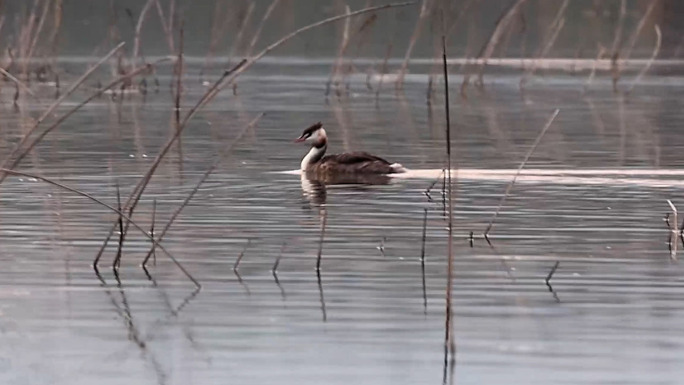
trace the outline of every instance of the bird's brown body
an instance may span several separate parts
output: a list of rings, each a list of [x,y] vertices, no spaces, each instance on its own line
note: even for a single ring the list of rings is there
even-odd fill
[[[373,175],[380,175],[404,172],[405,170],[402,166],[396,163],[393,164],[384,159],[366,152],[354,152],[331,155],[325,155],[327,148],[327,135],[320,122],[306,129],[296,142],[310,141],[312,144],[309,152],[302,161],[301,166],[301,170],[306,173],[321,178],[327,175],[364,175],[368,174]]]

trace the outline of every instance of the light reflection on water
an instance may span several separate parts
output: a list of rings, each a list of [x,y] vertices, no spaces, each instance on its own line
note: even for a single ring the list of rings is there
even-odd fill
[[[89,266],[114,216],[86,200],[29,179],[8,178],[0,189],[0,377],[3,383],[32,384],[123,383],[373,383],[437,383],[441,382],[446,239],[440,182],[434,185],[430,203],[423,191],[439,176],[444,154],[442,108],[427,109],[424,83],[407,83],[404,95],[396,95],[390,85],[377,104],[364,84],[354,84],[349,100],[323,100],[325,66],[310,76],[281,67],[277,84],[259,77],[259,68],[240,82],[238,96],[222,95],[185,130],[181,156],[176,149],[161,166],[134,217],[144,227],[149,227],[153,200],[157,199],[157,228],[162,226],[227,142],[258,112],[267,114],[212,176],[174,224],[163,243],[204,286],[199,293],[160,252],[150,282],[138,267],[150,245],[138,232],[128,234],[119,285],[108,267],[117,250],[113,243],[106,252],[102,286]],[[458,383],[676,383],[682,375],[684,284],[681,265],[670,260],[663,216],[681,194],[682,92],[668,85],[644,85],[626,99],[598,90],[581,96],[582,80],[529,90],[524,99],[505,76],[493,78],[485,93],[454,102],[455,161],[459,168],[455,193],[455,330],[458,350],[455,374]],[[163,93],[123,102],[120,110],[104,98],[81,112],[45,140],[20,168],[62,181],[114,204],[117,181],[127,196],[172,130],[171,98]],[[331,151],[366,150],[405,165],[414,173],[381,185],[307,186],[300,176],[281,172],[297,167],[304,149],[289,144],[304,126],[323,120],[331,137]],[[493,249],[480,237],[513,173],[549,115],[558,106],[562,111],[515,185],[493,229]],[[24,115],[3,113],[2,155],[15,143]],[[426,306],[419,262],[423,209],[429,208],[426,250]],[[322,208],[328,213],[320,284],[314,271]],[[551,282],[558,301],[543,282],[556,260],[561,262]],[[186,100],[195,100],[205,89],[190,82]],[[232,268],[243,249],[245,254],[236,273]],[[471,230],[476,234],[472,249],[467,239]],[[270,270],[282,252],[276,275]]]

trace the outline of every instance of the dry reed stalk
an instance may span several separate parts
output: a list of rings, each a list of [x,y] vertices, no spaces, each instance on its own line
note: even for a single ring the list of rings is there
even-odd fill
[[[642,69],[639,73],[630,87],[627,91],[627,94],[631,93],[631,92],[636,85],[650,68],[658,54],[661,46],[662,36],[661,31],[657,23],[654,27],[656,34],[656,43],[654,49],[650,58],[646,65]]]
[[[184,68],[184,21],[181,21],[179,32],[179,50],[175,68],[177,71],[175,102],[175,126],[177,132],[180,128],[181,99],[183,88],[182,83]],[[177,148],[181,170],[183,162],[182,149],[181,137],[179,134],[177,142]]]
[[[598,53],[593,65],[589,76],[587,80],[584,85],[584,92],[588,91],[589,87],[593,80],[595,76],[597,65],[599,61],[605,52],[605,48],[603,46],[599,46],[599,48]]]
[[[617,86],[620,76],[620,71],[619,64],[618,60],[620,55],[620,47],[622,44],[622,32],[625,18],[626,14],[626,0],[621,0],[620,11],[618,22],[613,42],[611,49],[611,68],[613,87],[613,91],[618,92]]]
[[[483,85],[483,76],[487,63],[487,62],[493,53],[501,38],[504,32],[512,21],[519,8],[528,0],[516,0],[500,17],[497,22],[494,30],[478,56],[478,60],[482,60],[479,66],[477,83],[481,86]],[[470,75],[468,74],[464,76],[464,84],[467,84]]]
[[[223,14],[222,6],[223,2],[221,1],[216,1],[213,12],[211,32],[210,33],[209,47],[203,64],[198,75],[200,83],[203,83],[203,78],[204,72],[208,69],[213,70],[213,59],[218,45],[225,32],[225,27],[228,23],[225,22],[229,13]],[[230,13],[230,7],[226,7]]]
[[[119,213],[118,222],[120,231],[119,236],[119,242],[116,256],[113,262],[112,268],[115,270],[119,270],[122,253],[124,239],[123,226],[123,222],[122,217]],[[121,203],[120,190],[118,182],[116,186],[117,196],[117,208],[120,213],[122,210]]]
[[[443,34],[442,39],[442,53],[443,69],[445,88],[445,102],[446,136],[447,170],[444,174],[448,178],[447,187],[448,215],[448,235],[447,239],[448,243],[447,252],[448,257],[447,268],[446,302],[445,325],[445,363],[449,354],[454,359],[455,355],[456,345],[453,335],[453,311],[452,306],[453,284],[453,267],[454,263],[453,246],[453,210],[452,187],[451,145],[450,106],[449,102],[448,73],[446,46],[446,38]]]
[[[427,310],[427,298],[426,289],[425,266],[425,249],[426,243],[427,217],[428,211],[426,207],[424,210],[423,225],[422,230],[421,253],[420,260],[421,266],[422,288],[423,299],[424,311],[426,314]]]
[[[155,4],[160,21],[162,28],[164,32],[169,51],[171,53],[175,52],[175,46],[173,38],[172,28],[170,28],[170,24],[166,20],[163,9],[159,0],[155,0]]]
[[[555,273],[558,267],[559,267],[560,261],[556,261],[556,262],[545,279],[546,286],[548,287],[549,292],[551,292],[556,302],[560,303],[560,300],[557,294],[553,288],[550,282],[551,279]]]
[[[118,51],[125,43],[123,41],[90,68],[80,77],[76,80],[68,90],[59,98],[52,103],[41,115],[13,149],[0,166],[0,168],[13,168],[19,160],[16,160],[11,166],[10,163],[11,159],[18,154],[22,146],[27,142],[29,138],[43,121],[69,96],[102,64]],[[0,184],[4,180],[5,176],[4,174],[0,173]]]
[[[18,155],[6,168],[14,168],[44,137],[77,111],[94,99],[101,96],[103,92],[126,80],[146,71],[150,71],[157,63],[168,60],[165,58],[157,60],[154,64],[147,64],[134,70],[126,75],[120,77],[114,80],[104,87],[98,90],[59,118],[50,126],[40,134],[27,146],[25,150]],[[3,181],[6,175],[0,172],[0,183]],[[4,165],[0,167],[5,168]]]
[[[136,186],[123,207],[128,209],[131,215],[145,188],[161,161],[187,124],[188,121],[208,103],[226,86],[232,83],[237,77],[241,73],[252,65],[268,53],[299,34],[316,27],[331,23],[335,21],[365,13],[372,12],[377,10],[405,6],[413,4],[411,1],[404,3],[394,3],[381,6],[366,8],[347,15],[340,15],[328,18],[315,23],[310,24],[286,35],[270,45],[256,55],[248,59],[244,59],[233,68],[225,71],[222,75],[205,93],[186,115],[179,128],[175,133],[166,143],[156,157],[154,162]],[[111,227],[96,258],[99,259],[112,235],[116,225]]]
[[[272,266],[272,271],[274,274],[277,273],[277,270],[279,266],[280,262],[286,247],[287,243],[288,242],[283,242],[283,244],[281,247],[280,252],[274,263],[273,268]]]
[[[322,255],[323,245],[325,236],[327,220],[327,211],[323,208],[321,215],[321,221],[320,232],[319,245],[317,257],[316,267],[316,271],[319,272],[320,270]]]
[[[190,118],[204,105],[209,96],[219,85],[224,78],[230,75],[230,73],[244,64],[244,60],[231,70],[226,70],[223,74],[214,84],[202,97],[188,113],[181,123],[179,127],[165,144],[155,159],[153,163],[145,174],[136,185],[131,194],[125,202],[124,206],[129,212],[131,216],[149,181],[161,162],[163,158],[168,152],[175,141],[182,132]],[[100,258],[110,239],[115,229],[116,223],[111,228],[101,247],[96,256],[96,262]]]
[[[239,270],[239,266],[244,256],[247,249],[250,245],[251,243],[251,239],[248,239],[248,240],[246,244],[243,249],[238,256],[233,266],[233,271],[236,272]]]
[[[52,31],[46,47],[51,47],[50,55],[56,59],[56,53],[58,45],[56,44],[58,36],[62,22],[63,10],[63,0],[54,0],[53,22]]]
[[[37,97],[31,90],[31,89],[18,79],[10,73],[5,70],[4,68],[0,67],[0,74],[4,75],[5,76],[12,81],[15,85],[23,90],[32,97],[37,98]]]
[[[546,285],[548,286],[550,291],[554,291],[553,290],[550,284],[550,281],[555,273],[558,267],[559,267],[560,261],[556,261],[556,262],[546,277],[545,280]]]
[[[403,88],[404,79],[411,55],[418,37],[419,37],[426,19],[429,15],[430,7],[430,0],[423,0],[422,3],[421,8],[417,22],[411,37],[409,41],[409,44],[396,81],[395,86],[398,90],[399,89]]]
[[[670,207],[672,211],[672,225],[670,233],[670,239],[669,244],[671,245],[670,250],[670,258],[673,260],[677,260],[677,256],[678,240],[679,231],[677,227],[678,225],[678,211],[674,204],[668,198],[667,202]]]
[[[153,200],[153,205],[151,223],[150,234],[154,239],[155,235],[155,231],[156,211],[157,202],[155,198],[155,200]],[[152,247],[153,265],[156,266],[156,249],[154,244],[153,242]]]
[[[520,173],[548,130],[559,113],[561,109],[556,109],[552,114],[541,131],[538,135],[534,143],[517,169],[516,173],[508,185],[500,201],[498,206],[485,231],[484,234],[485,239],[489,242],[488,235],[493,226],[495,221],[515,182]]]
[[[233,149],[242,138],[247,131],[256,125],[256,123],[265,115],[261,113],[248,124],[242,130],[229,146],[225,147],[207,171],[203,175],[190,193],[172,215],[157,238],[158,242],[162,241],[165,235],[174,222],[177,217],[184,208],[186,207],[202,185],[225,158],[225,157],[231,153]],[[146,265],[150,257],[154,251],[153,247],[146,256],[142,264],[144,266]]]
[[[384,80],[385,75],[387,74],[388,68],[387,64],[392,51],[393,45],[391,41],[387,47],[381,68],[380,77],[376,91],[375,96],[376,102],[376,106],[379,102],[379,97],[382,87]]]
[[[539,59],[544,58],[555,42],[564,25],[565,21],[563,17],[569,3],[569,0],[564,0],[556,14],[555,18],[549,26],[545,34],[546,37],[544,42],[538,52],[536,56]],[[529,77],[533,75],[537,67],[537,61],[534,61],[532,65],[522,76],[520,82],[520,88],[524,88],[523,87]]]
[[[338,51],[335,62],[332,65],[331,72],[327,81],[325,94],[326,98],[328,97],[330,92],[331,85],[335,80],[336,87],[340,84],[337,80],[338,74],[344,60],[344,54],[346,50],[349,40],[350,18],[346,18],[343,30],[342,39],[339,46]],[[347,14],[352,13],[348,5],[345,5],[345,13]]]
[[[401,3],[392,3],[379,6],[365,8],[360,10],[354,11],[348,14],[344,14],[331,17],[325,19],[305,26],[287,34],[265,48],[256,55],[249,58],[244,65],[237,69],[230,77],[226,78],[218,88],[216,92],[217,93],[225,87],[233,82],[240,74],[248,69],[261,58],[291,39],[296,36],[311,29],[312,29],[341,20],[363,14],[392,8],[403,7],[415,4],[415,2],[403,2]]]
[[[370,42],[370,38],[368,38],[368,35],[372,29],[376,22],[378,17],[377,14],[370,14],[366,19],[361,25],[355,34],[355,36],[358,36],[356,48],[354,55],[350,59],[349,68],[354,68],[354,60],[359,57],[362,47]]]
[[[133,51],[133,65],[137,65],[138,61],[138,57],[140,52],[140,40],[142,28],[147,14],[152,5],[154,4],[155,0],[148,0],[143,7],[139,16],[135,27],[135,31]]]
[[[149,239],[156,244],[157,247],[164,252],[181,271],[199,288],[201,286],[177,260],[174,256],[160,244],[146,231],[123,212],[89,194],[42,176],[8,169],[0,168],[2,172],[10,175],[27,177],[28,178],[33,178],[74,193],[90,200],[102,206],[124,218]]]
[[[33,38],[29,47],[26,59],[27,61],[31,59],[34,51],[37,44],[39,35],[42,31],[47,15],[52,0],[46,0],[43,7],[43,11],[39,19],[38,25],[35,32],[33,34]]]
[[[238,50],[243,38],[244,33],[253,13],[255,6],[254,0],[251,0],[249,5],[243,18],[241,18],[240,26],[231,46],[228,57],[228,63],[230,63],[237,50]]]
[[[164,157],[169,151],[176,140],[181,134],[187,123],[203,104],[207,99],[210,93],[219,85],[221,81],[233,71],[243,65],[245,61],[244,60],[230,70],[225,71],[221,77],[214,84],[202,97],[188,113],[181,123],[179,127],[165,144],[148,170],[135,187],[126,201],[123,207],[128,209],[129,215],[132,215],[143,193],[154,173]],[[116,225],[115,223],[110,229],[97,254],[95,260],[99,260],[114,232]],[[129,231],[127,226],[124,231]]]
[[[442,168],[442,170],[438,177],[428,186],[424,192],[429,202],[432,202],[433,200],[430,194],[431,191],[439,180],[441,179],[444,174],[446,168]]]
[[[32,9],[26,22],[22,23],[18,38],[18,46],[19,56],[22,61],[22,74],[29,80],[28,71],[28,67],[29,61],[27,60],[28,52],[30,48],[30,42],[33,35],[33,31],[38,7],[40,3],[40,0],[34,0]]]
[[[245,56],[249,57],[251,54],[259,38],[263,28],[266,22],[269,18],[277,6],[280,0],[273,0],[265,12],[253,36]]]
[[[323,322],[327,322],[327,313],[325,300],[324,295],[320,270],[316,269],[317,282],[319,291],[319,295],[321,307],[322,315],[322,320]]]
[[[659,2],[658,0],[653,0],[649,2],[649,5],[646,11],[641,18],[630,39],[628,47],[623,54],[623,58],[626,62],[631,56],[632,51],[641,32],[646,23],[647,20],[652,13],[655,7]]]

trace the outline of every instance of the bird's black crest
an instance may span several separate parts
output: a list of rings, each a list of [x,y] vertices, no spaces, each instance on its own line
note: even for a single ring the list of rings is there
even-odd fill
[[[301,137],[307,137],[311,136],[314,132],[322,128],[322,123],[320,122],[318,122],[305,129],[302,134]]]

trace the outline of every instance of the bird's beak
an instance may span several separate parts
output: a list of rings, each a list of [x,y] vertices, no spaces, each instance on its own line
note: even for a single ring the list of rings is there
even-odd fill
[[[300,137],[296,139],[292,142],[296,143],[300,143],[305,141],[307,139],[304,137]]]

